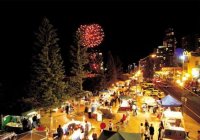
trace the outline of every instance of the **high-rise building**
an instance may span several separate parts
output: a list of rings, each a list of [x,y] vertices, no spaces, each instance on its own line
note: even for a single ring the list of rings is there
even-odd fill
[[[166,51],[167,47],[165,46],[158,46],[158,49],[157,47],[155,51],[157,58],[156,56],[156,60],[155,69],[158,70],[159,70],[167,64],[165,62],[166,60],[167,55],[166,57],[167,54]]]
[[[165,66],[170,67],[170,66],[174,66],[175,65],[174,62],[174,58],[176,47],[177,42],[176,39],[175,34],[173,28],[168,28],[165,32],[165,36],[163,40],[163,45],[165,49],[164,50],[163,54],[165,57]]]

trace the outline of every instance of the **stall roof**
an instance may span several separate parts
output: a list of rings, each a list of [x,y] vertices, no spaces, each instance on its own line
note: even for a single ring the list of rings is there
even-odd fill
[[[36,114],[37,114],[37,110],[33,109],[30,110],[22,113],[21,112],[22,116],[30,116]]]
[[[170,95],[168,95],[166,96],[157,102],[159,103],[159,104],[165,107],[178,107],[182,106],[182,103]]]
[[[139,133],[132,133],[120,132],[116,132],[112,131],[104,130],[101,134],[99,138],[97,139],[100,140],[107,140],[105,139],[110,140],[134,140],[132,139],[137,140],[141,140],[141,134]]]
[[[171,111],[164,111],[163,113],[164,117],[168,118],[172,118],[181,119],[183,118],[183,116],[181,112]]]
[[[98,139],[99,140],[105,140],[109,138],[117,132],[104,130],[103,131],[100,135]]]

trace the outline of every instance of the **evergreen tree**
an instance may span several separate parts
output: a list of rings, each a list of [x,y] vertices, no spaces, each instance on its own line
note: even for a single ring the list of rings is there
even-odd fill
[[[56,31],[53,27],[54,26],[48,22],[50,21],[46,18],[44,18],[40,27],[38,33],[36,33],[36,44],[35,53],[33,56],[32,72],[31,79],[29,96],[28,100],[31,101],[32,106],[41,108],[50,109],[59,105],[63,102],[62,101],[66,95],[65,91],[66,89],[66,84],[63,80],[65,75],[64,74],[64,70],[63,63],[60,52],[60,49],[58,45],[58,39]]]
[[[73,95],[78,99],[84,96],[83,85],[83,81],[85,77],[86,79],[87,69],[86,71],[85,66],[89,63],[89,59],[87,49],[87,47],[82,47],[79,39],[79,35],[77,34],[76,33],[76,38],[75,45],[73,46],[71,46],[70,55],[71,53],[71,58],[70,60],[73,65],[71,70],[71,74],[73,75],[70,79],[70,86],[71,90],[74,94]]]
[[[106,73],[106,77],[108,84],[110,84],[116,81],[117,79],[117,72],[114,60],[111,52],[109,50],[108,55],[106,67],[107,69]]]
[[[89,63],[89,59],[87,51],[87,48],[81,46],[81,42],[79,38],[79,34],[77,32],[75,39],[75,45],[70,46],[70,60],[72,64],[71,72],[72,76],[70,78],[69,83],[69,87],[68,89],[70,93],[71,97],[78,101],[78,107],[77,112],[79,115],[80,103],[80,99],[86,95],[88,94],[83,90],[83,81],[85,77],[86,79],[87,70],[86,72],[85,66]]]
[[[153,60],[148,58],[145,62],[145,66],[143,72],[143,74],[144,80],[145,78],[148,82],[150,78],[151,80],[153,77]]]

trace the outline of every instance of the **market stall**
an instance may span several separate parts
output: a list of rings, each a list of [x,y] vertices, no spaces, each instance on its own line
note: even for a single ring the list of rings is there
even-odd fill
[[[180,139],[185,139],[186,135],[184,124],[183,117],[181,112],[171,111],[164,111],[163,114],[162,119],[164,126],[164,133],[163,138]]]
[[[103,115],[101,111],[97,111],[97,110],[93,112],[92,117],[92,118],[96,119],[96,120],[101,122],[102,120],[102,115]]]
[[[162,116],[163,121],[167,128],[169,128],[173,126],[176,127],[180,127],[184,128],[183,117],[181,112],[171,111],[164,111],[163,114],[163,118]]]
[[[33,121],[34,120],[35,120],[34,124],[35,122],[36,126],[39,121],[40,117],[39,113],[35,110],[31,110],[26,112],[20,113],[17,115],[7,115],[3,117],[2,122],[2,129],[4,129],[8,131],[13,131],[17,133],[21,133],[20,132],[32,129]]]
[[[7,119],[7,122],[4,127],[5,130],[9,132],[13,131],[17,133],[18,133],[22,132],[23,128],[21,118],[22,120],[21,116],[13,116],[9,115],[4,117],[4,123]]]
[[[84,131],[85,127],[85,122],[83,121],[79,121],[73,120],[69,122],[68,123],[63,125],[62,127],[64,132],[64,136],[65,135],[73,134],[71,135],[72,139],[74,137],[80,137],[81,133],[81,131],[79,130],[83,129]],[[91,130],[92,126],[90,122],[87,122],[89,126],[89,131]]]
[[[101,106],[101,107],[97,109],[100,111],[103,118],[112,119],[114,118],[114,114],[113,114],[111,109],[110,108]],[[101,116],[100,115],[100,117],[101,117]]]
[[[182,103],[170,95],[168,95],[166,96],[160,100],[158,100],[158,102],[161,106],[166,107],[181,107],[182,105]]]
[[[142,109],[144,112],[148,110],[149,112],[153,113],[153,110],[156,106],[157,108],[157,103],[155,99],[153,97],[149,96],[144,96],[142,99]]]
[[[119,111],[131,111],[132,110],[132,106],[131,105],[133,101],[132,99],[121,99],[121,102],[119,107]]]
[[[142,99],[142,103],[144,103],[151,107],[152,106],[158,105],[157,104],[156,100],[152,97],[148,96],[144,96]]]
[[[96,100],[94,100],[91,104],[91,108],[92,112],[96,111],[99,106],[100,108],[101,104]]]

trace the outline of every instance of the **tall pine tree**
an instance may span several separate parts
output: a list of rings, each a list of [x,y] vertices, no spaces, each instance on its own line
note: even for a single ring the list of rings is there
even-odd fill
[[[50,109],[57,106],[61,104],[64,97],[66,97],[65,93],[66,87],[67,84],[63,81],[64,77],[65,77],[64,72],[63,62],[61,57],[60,50],[58,43],[59,38],[57,36],[56,30],[54,29],[52,24],[50,24],[48,19],[44,18],[40,27],[38,33],[36,33],[36,44],[35,53],[33,57],[32,73],[31,78],[30,87],[29,98],[33,107],[37,107],[46,109]]]
[[[83,83],[84,78],[86,78],[87,71],[85,67],[89,62],[89,58],[88,54],[87,49],[86,47],[82,47],[79,39],[79,35],[77,33],[76,36],[75,45],[70,48],[71,59],[70,60],[73,65],[71,70],[71,74],[73,75],[70,79],[70,87],[68,87],[73,89],[70,91],[74,91],[74,94],[73,94],[76,99],[79,99],[84,96]]]

